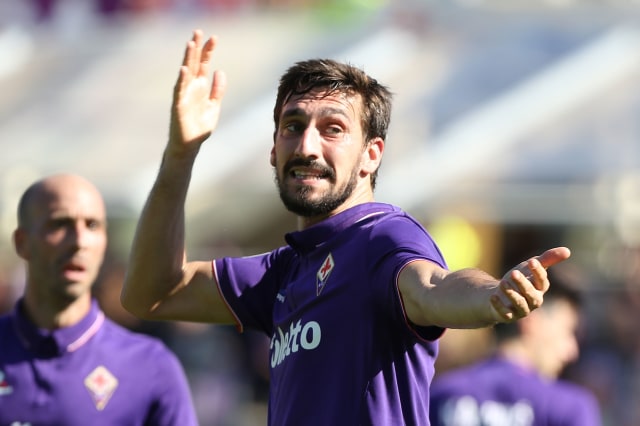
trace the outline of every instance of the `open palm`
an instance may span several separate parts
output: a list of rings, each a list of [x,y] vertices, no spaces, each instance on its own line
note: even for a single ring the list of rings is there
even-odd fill
[[[174,148],[185,149],[197,149],[211,134],[217,125],[223,96],[226,86],[226,76],[222,71],[218,70],[213,73],[212,81],[209,80],[209,65],[216,42],[216,37],[211,37],[202,45],[203,36],[201,30],[195,30],[193,39],[188,42],[179,76],[174,89],[170,131],[170,140]]]

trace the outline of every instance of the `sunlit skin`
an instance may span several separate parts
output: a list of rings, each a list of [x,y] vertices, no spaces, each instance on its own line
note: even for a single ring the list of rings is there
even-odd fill
[[[91,288],[98,274],[103,261],[107,243],[105,206],[102,197],[92,184],[80,177],[71,175],[57,175],[41,181],[27,200],[25,214],[14,234],[14,242],[17,254],[27,262],[27,282],[25,292],[25,307],[30,318],[42,328],[56,328],[73,324],[82,318],[90,309],[91,297]]]
[[[218,40],[213,36],[205,39],[201,30],[195,30],[192,39],[188,41],[174,90],[169,138],[158,175],[141,215],[132,247],[128,271],[121,298],[123,306],[141,318],[186,320],[219,323],[233,323],[235,319],[211,281],[215,279],[209,261],[188,261],[185,249],[185,224],[184,207],[193,168],[200,147],[216,130],[227,83],[225,72],[211,70],[211,62]],[[366,141],[363,125],[363,101],[358,93],[327,93],[320,86],[309,93],[294,95],[284,101],[274,134],[270,158],[283,203],[299,217],[298,228],[303,229],[357,205],[374,201],[371,177],[381,164],[386,141],[379,137]],[[443,327],[472,328],[517,320],[539,307],[549,286],[546,269],[569,258],[570,250],[558,246],[519,264],[499,279],[475,268],[449,272],[428,259],[408,263],[399,273],[396,282],[408,320],[417,325],[438,325]]]
[[[274,134],[274,144],[270,156],[281,198],[287,208],[300,216],[304,228],[358,204],[373,201],[373,193],[370,182],[370,175],[378,168],[384,148],[384,142],[379,138],[366,142],[361,123],[362,103],[360,96],[340,94],[325,96],[323,92],[317,90],[304,95],[293,96],[283,107],[278,128]]]

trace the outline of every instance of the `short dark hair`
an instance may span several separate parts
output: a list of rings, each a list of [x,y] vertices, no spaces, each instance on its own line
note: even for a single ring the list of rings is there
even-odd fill
[[[280,80],[273,114],[276,132],[278,128],[283,105],[293,96],[305,94],[316,89],[325,90],[327,96],[336,93],[347,93],[361,96],[363,108],[361,123],[367,141],[380,136],[385,141],[390,121],[392,102],[392,94],[387,87],[368,75],[361,69],[355,66],[330,59],[312,59],[295,63],[283,74]],[[372,187],[374,187],[377,174],[377,170],[371,176]]]

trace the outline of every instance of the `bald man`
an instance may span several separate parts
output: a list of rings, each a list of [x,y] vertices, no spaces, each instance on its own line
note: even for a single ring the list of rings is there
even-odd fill
[[[84,425],[196,425],[197,421],[186,377],[178,360],[159,340],[127,330],[106,318],[90,291],[101,268],[107,246],[107,225],[105,204],[100,193],[92,183],[82,177],[68,174],[60,174],[47,177],[32,184],[21,197],[18,208],[18,226],[13,235],[16,252],[26,263],[26,285],[24,294],[9,314],[0,318],[0,425]]]

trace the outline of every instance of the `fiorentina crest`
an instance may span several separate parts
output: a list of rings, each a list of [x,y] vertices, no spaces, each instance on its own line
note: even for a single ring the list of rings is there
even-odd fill
[[[334,260],[330,252],[327,257],[318,271],[316,277],[316,291],[317,297],[321,293],[327,282],[328,278],[332,271],[335,265]]]
[[[1,370],[0,371],[0,395],[7,395],[12,393],[13,391],[13,387],[6,381],[5,377],[5,373]]]
[[[104,409],[112,395],[118,385],[118,379],[108,370],[103,366],[98,366],[85,378],[84,383],[86,387],[91,395],[96,407],[100,411]]]

